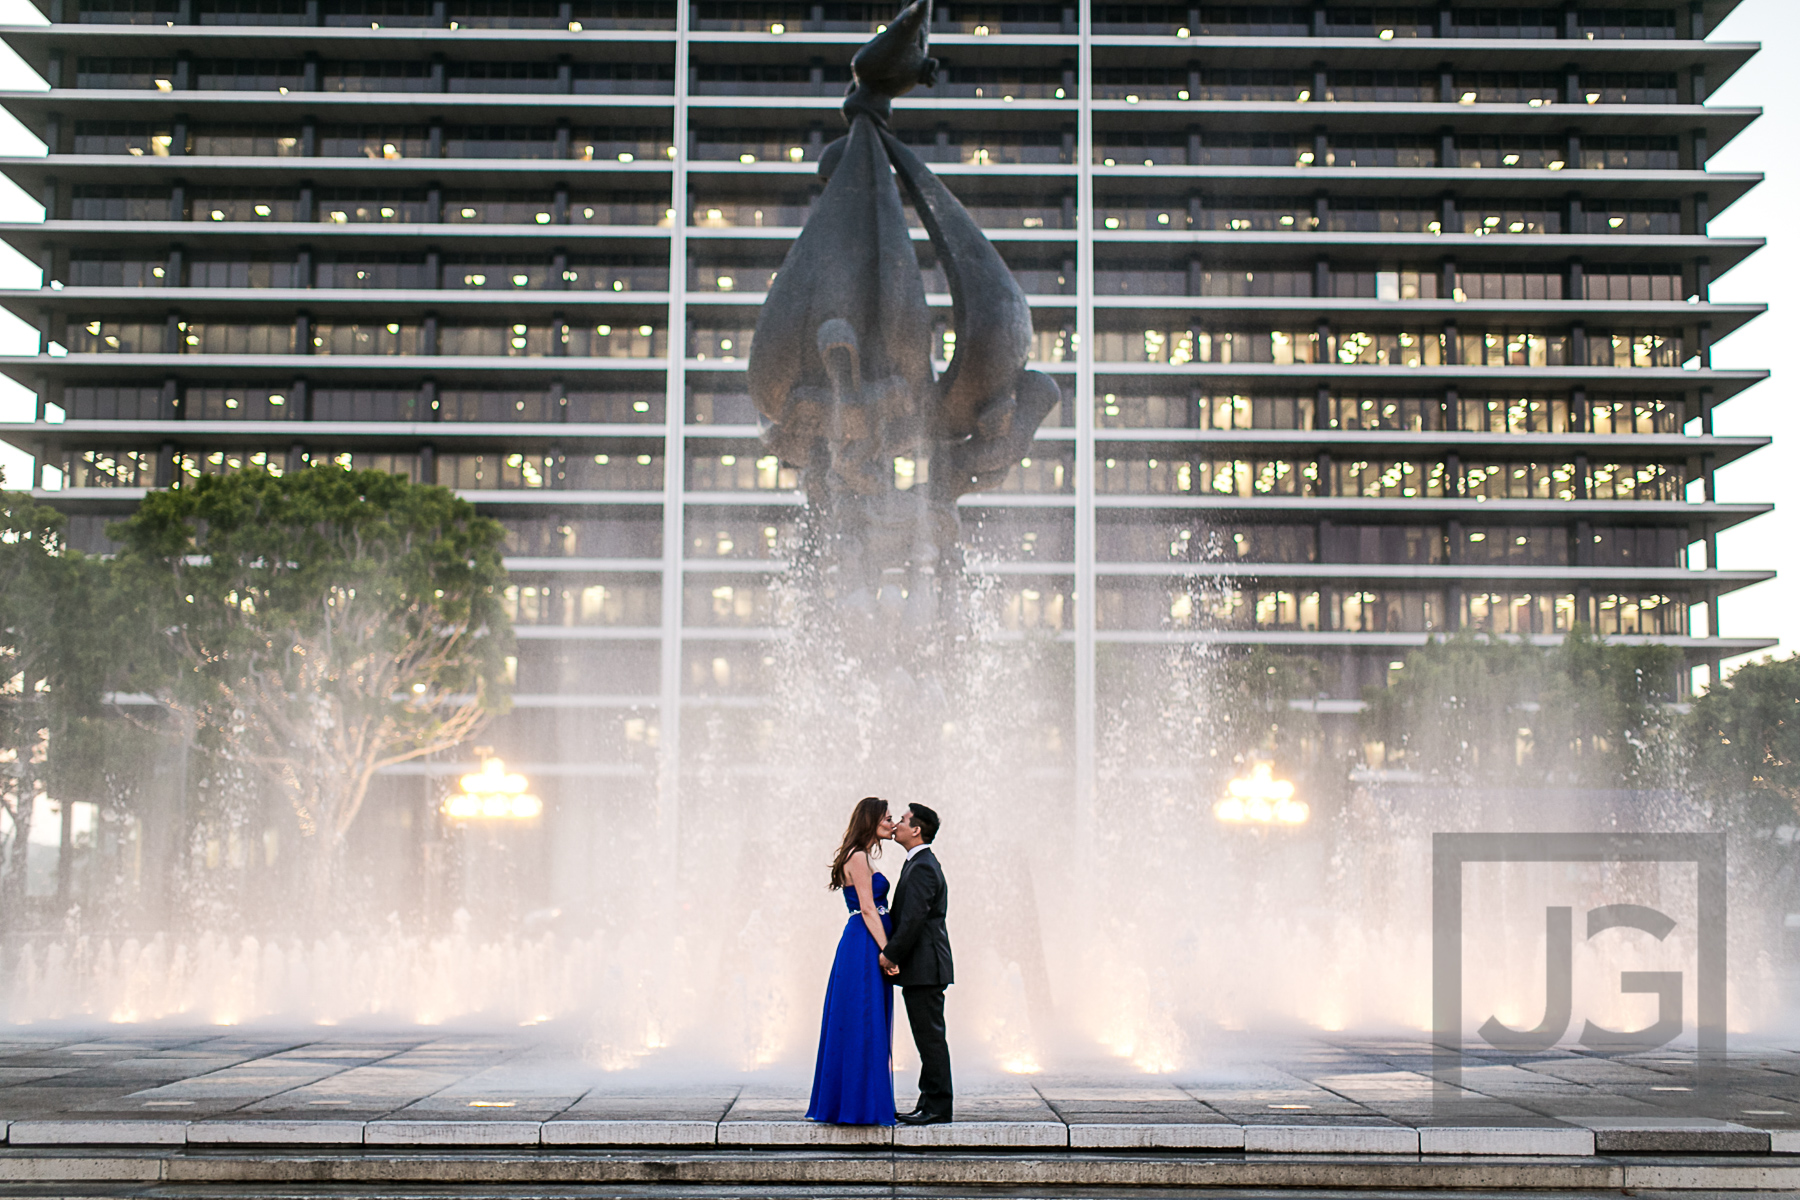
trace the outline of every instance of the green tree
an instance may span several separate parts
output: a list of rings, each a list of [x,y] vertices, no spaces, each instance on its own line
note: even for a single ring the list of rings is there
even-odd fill
[[[1764,829],[1800,818],[1800,653],[1780,660],[1769,657],[1742,666],[1695,701],[1685,727],[1692,781],[1713,804],[1714,811],[1732,823],[1747,823]]]
[[[91,607],[104,592],[100,563],[68,549],[63,540],[64,517],[23,493],[0,491],[0,912],[16,917],[24,911],[27,847],[36,800],[49,794],[73,740],[69,734],[99,709],[104,645]]]
[[[502,528],[445,488],[416,484],[389,473],[321,466],[282,476],[259,472],[204,477],[186,487],[149,494],[135,515],[110,531],[122,543],[115,574],[142,638],[137,674],[165,705],[183,715],[213,750],[255,765],[292,805],[304,835],[318,840],[310,859],[314,905],[329,901],[342,846],[380,769],[457,746],[505,705],[505,656],[512,636],[503,604]]]
[[[1366,690],[1365,735],[1384,744],[1390,759],[1457,783],[1496,786],[1655,787],[1667,782],[1674,761],[1676,714],[1671,705],[1682,658],[1674,648],[1605,643],[1580,626],[1555,647],[1544,649],[1523,641],[1464,633],[1431,643],[1409,655],[1392,685]]]

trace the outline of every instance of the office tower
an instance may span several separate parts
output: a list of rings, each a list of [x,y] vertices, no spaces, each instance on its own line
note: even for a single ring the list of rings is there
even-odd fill
[[[1708,222],[1758,181],[1705,166],[1756,114],[1704,101],[1756,48],[1706,39],[1733,2],[1622,4],[938,4],[932,28],[940,81],[896,104],[895,128],[983,222],[1033,301],[1036,364],[1059,379],[1066,398],[1004,490],[969,498],[966,520],[1011,628],[1059,638],[1071,657],[1073,771],[1091,771],[1096,723],[1116,700],[1096,668],[1187,640],[1276,647],[1320,663],[1324,712],[1342,714],[1428,636],[1467,629],[1553,640],[1581,622],[1609,638],[1670,642],[1696,666],[1771,643],[1718,631],[1715,598],[1766,574],[1718,568],[1715,535],[1767,506],[1716,502],[1713,472],[1762,441],[1713,435],[1713,411],[1763,375],[1711,367],[1711,346],[1760,310],[1710,302],[1709,287],[1760,242],[1707,236]],[[816,160],[836,136],[849,56],[893,12],[883,4],[725,0],[47,0],[49,24],[3,32],[51,89],[8,92],[3,103],[50,147],[3,169],[45,207],[47,221],[0,231],[44,270],[44,287],[3,297],[41,332],[40,353],[0,364],[39,395],[38,420],[0,430],[39,462],[34,483],[91,549],[144,489],[253,465],[285,470],[320,460],[379,468],[455,487],[506,524],[518,634],[516,709],[490,736],[566,812],[590,795],[628,806],[680,781],[664,764],[709,712],[752,703],[765,675],[774,578],[797,514],[794,472],[762,453],[741,376],[760,298],[817,191]],[[927,288],[948,318],[944,277],[926,254]]]

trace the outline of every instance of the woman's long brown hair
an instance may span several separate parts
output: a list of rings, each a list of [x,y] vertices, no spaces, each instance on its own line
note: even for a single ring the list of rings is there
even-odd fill
[[[870,852],[879,840],[879,826],[888,814],[888,801],[878,797],[866,797],[856,803],[841,844],[837,851],[831,867],[829,888],[836,891],[847,886],[849,882],[846,872],[846,865],[851,855],[858,851]]]

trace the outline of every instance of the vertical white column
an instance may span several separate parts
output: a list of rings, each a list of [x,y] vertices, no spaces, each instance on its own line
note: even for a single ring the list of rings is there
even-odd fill
[[[677,0],[672,121],[672,166],[669,276],[668,343],[665,408],[660,681],[657,834],[660,861],[672,880],[679,865],[681,732],[681,686],[684,524],[683,519],[686,326],[689,121],[688,106],[690,0]]]
[[[1079,0],[1077,181],[1077,361],[1075,407],[1075,496],[1074,587],[1075,845],[1091,846],[1096,783],[1095,654],[1096,603],[1094,371],[1093,136],[1092,0]]]

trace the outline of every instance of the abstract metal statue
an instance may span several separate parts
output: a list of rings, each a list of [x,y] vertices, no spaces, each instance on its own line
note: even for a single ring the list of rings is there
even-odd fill
[[[1057,385],[1045,374],[1025,369],[1033,330],[1027,301],[1005,263],[961,204],[888,127],[891,101],[916,86],[934,84],[938,63],[926,55],[931,0],[916,0],[852,59],[853,83],[842,108],[850,132],[825,148],[819,167],[827,185],[769,289],[747,362],[750,394],[762,415],[764,443],[783,461],[801,470],[822,561],[835,578],[839,601],[853,608],[889,607],[905,596],[904,611],[921,621],[937,614],[939,570],[956,562],[959,496],[998,486],[1026,453],[1041,421],[1061,399]],[[933,370],[931,315],[903,207],[902,187],[923,225],[947,277],[954,311],[954,356],[941,378]]]

